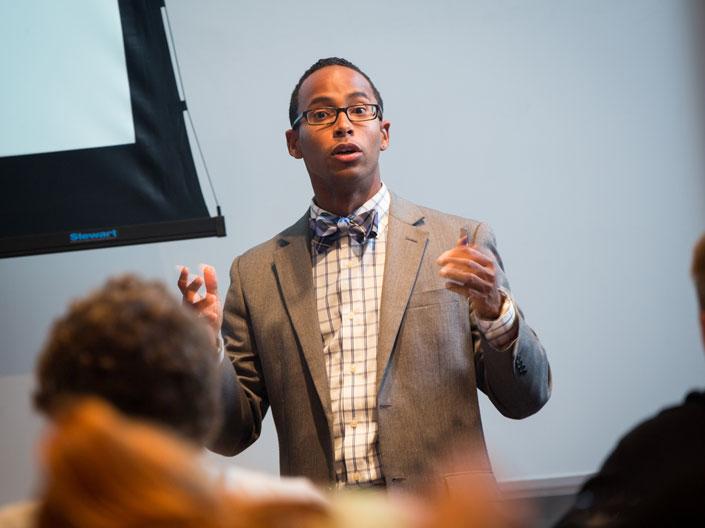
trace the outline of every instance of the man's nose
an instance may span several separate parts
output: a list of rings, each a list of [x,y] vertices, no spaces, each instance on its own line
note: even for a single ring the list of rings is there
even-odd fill
[[[353,132],[353,128],[352,123],[349,118],[345,111],[339,111],[334,124],[334,135],[338,137],[350,134],[350,136]]]

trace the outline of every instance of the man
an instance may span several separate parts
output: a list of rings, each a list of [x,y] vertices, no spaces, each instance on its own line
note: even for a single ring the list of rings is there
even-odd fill
[[[223,344],[235,370],[224,364],[224,425],[213,449],[235,455],[257,439],[264,414],[271,405],[279,440],[281,473],[305,475],[317,482],[345,486],[419,486],[424,476],[444,477],[433,472],[436,462],[458,445],[481,452],[480,469],[490,471],[482,434],[476,388],[481,388],[504,415],[518,419],[539,411],[550,395],[550,369],[543,349],[513,300],[488,226],[414,205],[391,193],[380,179],[379,154],[389,147],[390,122],[383,118],[383,100],[370,78],[344,58],[319,59],[302,77],[292,93],[286,138],[289,155],[304,161],[315,195],[309,210],[299,221],[269,241],[234,259],[223,318],[218,299],[215,272],[209,266],[189,284],[187,269],[183,268],[178,283],[186,302],[193,303],[212,328],[214,345],[222,323]],[[196,293],[205,282],[206,295]]]
[[[689,393],[681,405],[667,409],[639,425],[622,438],[615,449],[606,460],[598,473],[587,482],[577,496],[575,504],[557,525],[561,528],[596,526],[614,528],[661,526],[705,526],[705,392],[694,392]],[[699,305],[699,320],[702,338],[705,344],[705,236],[702,236],[694,249],[692,269]]]

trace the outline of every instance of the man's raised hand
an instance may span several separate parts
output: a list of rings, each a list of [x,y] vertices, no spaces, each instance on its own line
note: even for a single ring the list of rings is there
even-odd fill
[[[500,315],[502,300],[497,284],[496,272],[494,259],[479,249],[474,242],[468,246],[467,235],[458,240],[456,246],[446,251],[437,259],[437,263],[440,267],[439,275],[449,281],[445,283],[447,288],[468,298],[479,317],[486,320],[494,320]]]
[[[223,314],[218,292],[216,271],[212,266],[203,265],[203,278],[199,274],[190,282],[188,281],[189,277],[189,269],[182,265],[177,284],[182,294],[183,303],[192,307],[198,314],[198,315],[206,320],[208,326],[211,330],[213,345],[217,346],[219,332],[222,324]],[[205,294],[200,294],[199,291],[205,283]]]

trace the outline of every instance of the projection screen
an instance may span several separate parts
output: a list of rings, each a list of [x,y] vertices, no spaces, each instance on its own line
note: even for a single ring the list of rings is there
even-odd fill
[[[5,257],[179,239],[225,235],[224,218],[219,214],[211,218],[202,194],[184,120],[186,105],[179,94],[162,17],[163,2],[144,0],[27,0],[7,4],[0,19],[0,69],[12,82],[0,83],[0,182],[5,191],[0,197],[0,257]]]

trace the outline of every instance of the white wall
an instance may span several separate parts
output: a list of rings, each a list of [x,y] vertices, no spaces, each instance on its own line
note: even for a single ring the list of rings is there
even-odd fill
[[[0,261],[0,503],[26,496],[32,490],[31,447],[40,425],[28,405],[32,366],[51,321],[72,298],[101,283],[108,275],[129,270],[174,282],[176,264],[213,263],[225,283],[231,257],[278,232],[303,213],[312,194],[303,164],[287,156],[284,140],[289,94],[299,76],[317,57],[344,55],[367,71],[382,92],[391,129],[391,149],[382,155],[382,179],[399,194],[428,206],[489,221],[495,229],[515,295],[548,351],[554,374],[554,395],[537,416],[517,422],[503,418],[483,398],[482,409],[489,449],[501,477],[524,479],[575,475],[593,471],[623,431],[664,405],[679,401],[687,389],[703,385],[705,362],[696,329],[695,301],[688,275],[691,245],[705,228],[705,185],[694,70],[691,60],[686,3],[653,0],[420,2],[361,0],[350,6],[322,1],[290,2],[167,1],[189,104],[227,220],[229,237],[4,260]],[[261,440],[234,462],[276,472],[276,437],[269,419]]]

